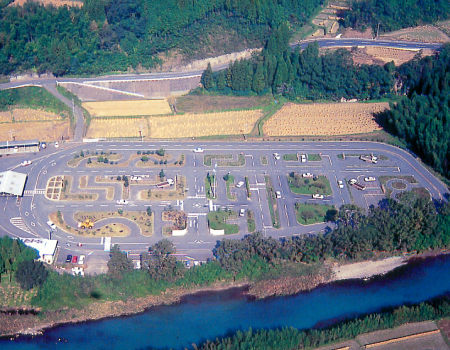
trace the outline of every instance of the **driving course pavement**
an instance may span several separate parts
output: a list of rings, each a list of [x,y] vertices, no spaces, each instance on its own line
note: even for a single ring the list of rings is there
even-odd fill
[[[120,209],[144,212],[150,205],[154,216],[154,234],[150,237],[141,236],[139,227],[130,221],[121,219],[132,231],[128,237],[113,237],[110,244],[119,244],[121,248],[136,256],[161,239],[166,238],[162,234],[162,212],[169,207],[185,211],[188,217],[188,231],[185,236],[169,237],[176,246],[179,254],[199,260],[206,260],[220,238],[241,238],[248,234],[246,218],[240,217],[232,222],[239,224],[239,234],[226,236],[214,236],[209,233],[206,215],[212,209],[252,210],[255,215],[256,230],[275,238],[304,234],[313,234],[325,230],[331,223],[300,225],[297,221],[294,207],[296,202],[334,205],[338,208],[343,204],[353,203],[366,208],[385,197],[380,185],[379,176],[412,175],[418,182],[410,186],[427,188],[434,200],[447,200],[449,189],[408,152],[386,144],[367,142],[203,142],[162,141],[158,142],[134,142],[62,143],[58,149],[52,145],[36,154],[8,156],[0,158],[0,171],[13,170],[29,175],[23,198],[0,197],[0,227],[5,233],[18,237],[51,237],[59,241],[60,251],[58,261],[63,262],[67,254],[77,255],[86,253],[88,265],[90,259],[108,259],[104,238],[71,235],[59,229],[52,232],[46,223],[51,212],[61,211],[69,224],[75,226],[73,214],[78,211],[116,211]],[[88,176],[88,186],[95,186],[95,177],[100,176],[107,177],[147,175],[151,178],[155,178],[163,168],[167,178],[174,178],[178,175],[185,175],[187,190],[183,200],[141,200],[137,199],[139,190],[148,190],[150,185],[130,184],[130,196],[126,205],[119,205],[115,202],[121,198],[121,185],[117,184],[114,200],[107,200],[105,191],[79,189],[77,185],[83,176]],[[296,195],[289,189],[287,175],[291,172],[327,175],[333,194],[320,199],[314,199],[309,195]],[[49,178],[58,175],[73,176],[73,191],[99,193],[98,200],[59,201],[46,199],[45,191]],[[172,162],[184,154],[185,158],[183,166],[179,167],[162,165],[142,167],[131,161],[123,167],[119,164],[141,151],[161,149],[172,156]],[[84,159],[75,169],[66,163],[82,150],[92,153],[113,152],[124,156],[115,166],[87,166]],[[276,199],[281,228],[273,228],[264,176],[270,177],[275,191],[281,191],[281,198]],[[244,166],[220,166],[219,160],[213,160],[211,166],[204,165],[204,156],[210,154],[232,155],[235,160],[240,153],[246,160]],[[236,200],[227,199],[224,175],[233,175],[236,184],[247,176],[252,199],[247,199],[246,186],[232,187],[231,191],[236,195]],[[205,196],[205,177],[209,174],[217,174],[217,198],[210,202]],[[304,162],[283,160],[284,154],[320,154],[321,160]],[[359,154],[372,154],[379,156],[376,164],[359,160]],[[347,183],[353,178],[366,185],[366,190],[360,191]],[[32,164],[25,167],[19,165],[24,160],[31,160]],[[364,178],[369,176],[376,177],[374,182],[364,182]],[[204,153],[194,153],[193,148],[203,147]],[[344,188],[339,188],[337,180],[344,181]],[[278,161],[273,156],[274,151],[282,157]],[[263,166],[262,159],[265,155],[268,164]],[[107,219],[117,223],[120,219]]]

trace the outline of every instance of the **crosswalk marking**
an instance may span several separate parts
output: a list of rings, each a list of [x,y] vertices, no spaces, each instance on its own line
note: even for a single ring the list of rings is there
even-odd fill
[[[45,194],[45,189],[37,189],[33,190],[25,190],[24,192],[24,196],[32,196],[36,194]]]
[[[31,234],[33,233],[26,225],[21,217],[10,218],[10,223],[16,227],[26,232]]]

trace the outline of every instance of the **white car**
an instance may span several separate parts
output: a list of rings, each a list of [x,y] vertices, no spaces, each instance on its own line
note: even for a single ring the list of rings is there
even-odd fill
[[[83,263],[84,265],[84,261],[86,256],[84,255],[80,255],[78,260],[78,264],[82,265]]]
[[[50,228],[51,227],[52,230],[56,230],[57,228],[57,227],[50,219],[48,222],[47,220],[47,224]]]
[[[350,185],[352,185],[358,182],[357,181],[356,179],[350,179],[349,182]]]
[[[116,203],[119,205],[127,205],[129,202],[123,199],[120,199],[119,201],[118,199]]]
[[[376,180],[376,178],[371,176],[370,177],[366,177],[363,179],[367,182],[371,182]]]
[[[306,162],[307,160],[306,155],[302,154],[301,157],[301,162]]]
[[[32,164],[32,161],[26,160],[22,162],[21,165],[22,166],[26,166]]]
[[[193,152],[196,153],[202,153],[205,151],[203,149],[199,147],[199,148],[194,149]]]
[[[273,153],[273,156],[275,160],[277,160],[281,159],[280,155],[277,153]]]
[[[59,147],[59,143],[57,140],[54,145],[56,149],[57,148]]]
[[[338,187],[342,189],[343,187],[344,189],[344,185],[342,180],[338,180],[337,183],[338,183]]]
[[[312,197],[314,199],[322,199],[325,197],[323,195],[319,194],[313,194]]]
[[[245,209],[241,208],[243,209],[240,209],[239,216],[243,217],[245,213]]]
[[[279,191],[275,191],[275,194],[277,199],[281,198],[281,192]]]
[[[242,187],[244,185],[244,181],[239,181],[236,185],[235,187],[238,188]]]
[[[304,173],[303,172],[302,177],[307,178],[313,178],[314,175],[308,172],[309,173]]]

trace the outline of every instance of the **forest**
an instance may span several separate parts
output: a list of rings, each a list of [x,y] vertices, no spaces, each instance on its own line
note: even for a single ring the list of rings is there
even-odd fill
[[[85,0],[82,7],[62,7],[44,6],[34,2],[27,2],[22,6],[8,6],[12,0],[1,0],[0,8],[0,75],[6,75],[31,70],[41,73],[50,72],[57,76],[94,74],[131,69],[154,67],[159,61],[156,55],[175,48],[182,51],[186,57],[210,54],[210,36],[223,36],[226,32],[231,37],[223,37],[222,43],[229,42],[228,49],[255,47],[261,46],[273,29],[288,20],[293,27],[304,24],[315,10],[322,4],[324,0],[263,0],[256,2],[249,0],[169,0],[164,2],[153,0],[121,0],[117,1],[95,0]],[[221,54],[225,52],[215,52],[212,54]]]
[[[344,49],[319,54],[319,47],[317,41],[309,45],[302,51],[298,48],[292,52],[289,43],[290,32],[286,25],[282,25],[272,33],[267,41],[264,50],[259,54],[254,55],[252,59],[235,61],[224,71],[213,72],[209,65],[203,74],[201,82],[206,90],[213,93],[245,95],[270,93],[281,94],[292,100],[339,100],[343,97],[347,99],[357,99],[361,100],[376,99],[390,96],[394,85],[394,75],[395,67],[391,62],[382,67],[375,65],[358,65],[354,64],[349,51]]]
[[[433,57],[418,58],[399,67],[397,71],[398,80],[401,84],[402,93],[406,93],[406,97],[391,105],[389,111],[380,114],[377,118],[380,124],[388,131],[406,142],[407,146],[423,160],[444,176],[450,179],[450,46],[446,45]]]
[[[344,20],[340,22],[346,27],[349,27],[363,31],[367,28],[372,28],[373,33],[380,33],[398,30],[398,29],[428,24],[441,20],[445,20],[450,18],[450,3],[446,0],[364,0],[362,1],[352,1],[350,10],[340,13]]]

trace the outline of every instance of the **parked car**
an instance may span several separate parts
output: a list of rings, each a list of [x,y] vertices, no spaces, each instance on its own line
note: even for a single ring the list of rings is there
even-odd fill
[[[277,153],[273,153],[273,156],[275,160],[277,160],[281,159],[280,155]]]
[[[80,255],[78,260],[78,264],[82,265],[83,263],[84,265],[84,261],[86,256],[84,255]]]
[[[33,163],[31,162],[33,161],[27,160],[26,160],[22,162],[21,165],[22,166],[27,166]]]
[[[280,198],[281,198],[281,192],[279,191],[275,191],[275,195],[277,199]]]
[[[57,227],[50,219],[48,222],[47,220],[47,224],[50,228],[51,227],[52,230],[56,230],[57,228]]]
[[[67,255],[66,259],[66,263],[70,263],[72,260],[72,255],[68,254],[70,255]]]
[[[325,197],[321,194],[313,194],[312,197],[314,199],[322,199]]]
[[[77,256],[73,256],[72,259],[72,263],[75,263],[73,264],[77,263],[78,259],[78,257]]]
[[[314,176],[314,175],[308,172],[309,173],[304,173],[303,172],[302,177],[307,178],[313,178]]]
[[[241,208],[239,214],[239,216],[243,217],[245,213],[245,209]]]
[[[338,180],[337,183],[338,183],[338,187],[342,189],[343,187],[344,189],[344,185],[342,180]]]
[[[376,178],[371,176],[370,177],[366,177],[363,179],[367,182],[371,182],[376,180]]]
[[[349,182],[350,185],[352,185],[358,182],[357,181],[356,179],[350,179]]]
[[[239,181],[236,185],[235,187],[238,188],[242,187],[244,185],[244,181]]]
[[[119,199],[121,200],[118,200],[115,202],[119,205],[127,205],[129,202],[123,199]]]
[[[306,162],[307,160],[306,155],[302,154],[301,157],[301,162]]]
[[[196,153],[202,153],[205,151],[203,149],[199,147],[199,148],[194,149],[193,152]]]
[[[57,140],[54,145],[56,149],[57,148],[59,147],[59,143]]]

